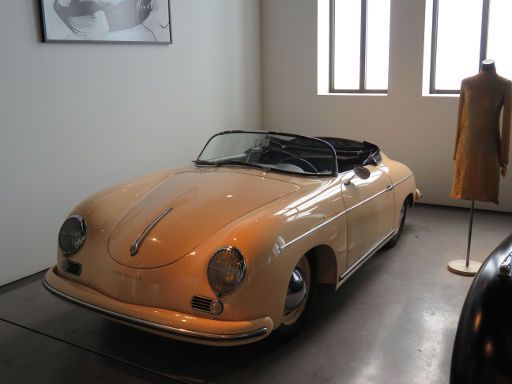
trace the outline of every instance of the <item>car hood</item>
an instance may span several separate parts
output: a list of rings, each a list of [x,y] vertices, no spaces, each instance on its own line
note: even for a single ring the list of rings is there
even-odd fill
[[[262,176],[262,173],[241,172],[237,170],[218,168],[179,173],[166,179],[150,192],[124,216],[113,230],[109,239],[108,246],[111,257],[121,264],[135,268],[156,268],[173,263],[192,251],[204,240],[238,218],[264,205],[299,189],[298,185]],[[141,242],[138,252],[132,257],[130,248],[146,229],[146,235]],[[160,217],[162,217],[148,232],[147,228]],[[170,209],[168,213],[161,216]]]

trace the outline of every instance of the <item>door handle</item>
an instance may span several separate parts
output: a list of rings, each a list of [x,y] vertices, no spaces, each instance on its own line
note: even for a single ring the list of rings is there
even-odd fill
[[[395,188],[391,185],[387,185],[386,187],[386,191],[390,192],[391,191]]]

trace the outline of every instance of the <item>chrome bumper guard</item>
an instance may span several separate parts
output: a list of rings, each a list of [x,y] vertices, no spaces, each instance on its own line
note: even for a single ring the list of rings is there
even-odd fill
[[[43,277],[43,285],[49,292],[64,300],[76,305],[87,308],[107,317],[123,322],[165,333],[176,336],[180,338],[186,338],[214,342],[233,342],[249,340],[254,338],[258,338],[265,335],[270,331],[265,327],[250,332],[238,334],[229,334],[225,335],[204,333],[176,328],[160,324],[129,316],[102,308],[72,297],[54,288],[47,282],[46,277]]]

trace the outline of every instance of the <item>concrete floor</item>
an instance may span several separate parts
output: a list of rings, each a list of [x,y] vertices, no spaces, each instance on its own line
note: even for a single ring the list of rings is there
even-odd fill
[[[0,289],[0,383],[20,382],[27,383],[89,382],[158,383],[164,382],[221,383],[429,383],[448,383],[451,353],[459,314],[472,278],[454,275],[447,271],[447,261],[465,257],[469,214],[464,210],[425,206],[418,206],[410,211],[401,242],[393,249],[379,252],[336,292],[321,288],[315,308],[317,316],[302,333],[283,346],[271,337],[257,344],[234,348],[216,348],[191,345],[162,338],[115,323],[56,299],[45,291],[38,275]],[[512,215],[478,212],[475,216],[472,259],[483,260],[512,230]]]

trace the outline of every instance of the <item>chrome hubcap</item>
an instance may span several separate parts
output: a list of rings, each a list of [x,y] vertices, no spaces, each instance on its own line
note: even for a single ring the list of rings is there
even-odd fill
[[[305,256],[301,258],[295,267],[290,278],[288,287],[284,310],[283,325],[292,325],[299,319],[303,312],[307,303],[311,280],[311,275],[309,263]]]
[[[285,305],[285,310],[291,311],[297,308],[301,303],[304,299],[306,295],[306,285],[304,279],[302,275],[302,271],[299,267],[295,267],[291,277],[289,283]]]

